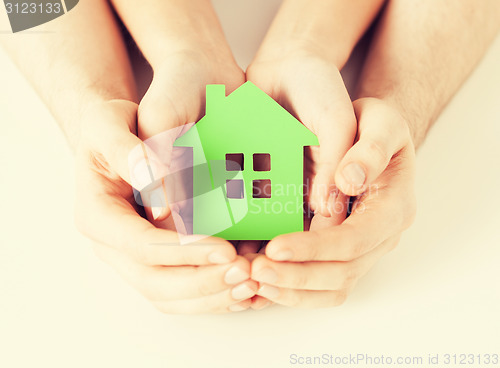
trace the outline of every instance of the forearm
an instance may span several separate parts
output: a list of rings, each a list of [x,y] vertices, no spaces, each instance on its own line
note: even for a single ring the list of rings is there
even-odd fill
[[[195,57],[206,56],[215,61],[225,62],[229,61],[234,62],[233,57],[216,14],[210,0],[143,0],[139,2],[135,0],[112,0],[113,5],[147,59],[154,69],[159,68],[168,57],[178,53],[190,53]]]
[[[443,108],[473,69],[482,56],[500,28],[500,2],[496,0],[471,1],[467,0],[421,0],[417,1],[397,0],[390,0],[380,21],[361,77],[357,97],[375,97],[383,99],[395,106],[403,115],[408,122],[415,145],[421,144],[429,128],[436,119]]]
[[[325,0],[321,1],[301,0],[285,0],[281,7],[270,28],[256,59],[280,58],[295,52],[308,52],[323,56],[341,69],[349,57],[354,47],[377,15],[385,0]]]
[[[106,1],[102,0],[87,0],[82,2],[69,13],[53,21],[38,27],[33,32],[4,35],[0,38],[4,47],[47,105],[64,131],[71,146],[75,148],[79,140],[80,132],[80,118],[84,110],[91,104],[112,99],[135,99],[135,87],[127,55],[118,29]]]

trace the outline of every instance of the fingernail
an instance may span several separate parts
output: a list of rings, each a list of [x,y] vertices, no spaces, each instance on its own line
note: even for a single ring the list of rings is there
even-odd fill
[[[228,307],[229,310],[233,312],[238,312],[243,311],[249,309],[245,307],[244,307],[239,304],[233,304]]]
[[[246,272],[241,269],[237,266],[234,266],[228,270],[225,275],[224,279],[227,284],[237,284],[246,280],[249,279],[250,275]]]
[[[345,179],[349,184],[356,185],[363,185],[366,179],[366,177],[365,173],[363,169],[359,164],[355,163],[350,163],[343,169],[342,173]]]
[[[269,299],[275,299],[279,296],[280,292],[279,288],[273,286],[267,285],[262,285],[259,289],[257,294]]]
[[[231,294],[233,298],[237,300],[250,298],[256,294],[255,291],[245,284],[240,284],[232,289]]]
[[[152,207],[151,209],[154,220],[156,220],[162,215],[163,207]]]
[[[211,253],[208,257],[208,259],[210,263],[219,264],[223,264],[230,263],[231,261],[228,257],[220,253],[214,252],[215,253]]]
[[[280,261],[286,261],[292,259],[293,255],[292,251],[288,250],[283,250],[279,251],[275,254],[271,256],[270,256],[273,260]]]
[[[256,273],[255,280],[263,283],[272,284],[276,283],[278,276],[275,270],[274,270],[270,268],[265,268]]]

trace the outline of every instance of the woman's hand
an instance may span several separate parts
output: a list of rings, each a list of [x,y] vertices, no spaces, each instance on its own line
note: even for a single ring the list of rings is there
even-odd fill
[[[202,117],[205,109],[205,98],[206,84],[225,84],[227,93],[230,93],[241,85],[244,81],[244,74],[231,57],[222,58],[219,54],[201,51],[201,44],[199,49],[186,50],[172,54],[165,59],[160,66],[155,67],[153,80],[146,94],[139,105],[138,118],[138,135],[163,160],[171,156],[172,145],[177,137],[176,128],[189,123],[194,123]],[[161,226],[167,218],[170,212],[167,206],[155,206],[151,208],[147,207],[147,216],[156,226]],[[166,190],[158,192],[163,194]],[[169,165],[169,161],[163,163]],[[161,179],[155,176],[155,180]]]
[[[347,195],[358,195],[351,214],[342,224],[335,226],[331,219],[318,214],[313,217],[310,231],[283,235],[271,240],[265,249],[266,256],[260,255],[253,260],[251,277],[260,283],[258,295],[273,302],[289,306],[310,308],[335,306],[343,303],[359,279],[371,269],[379,259],[397,245],[402,232],[412,223],[415,213],[414,181],[415,153],[407,124],[398,111],[380,100],[369,98],[364,98],[353,102],[358,122],[358,140],[339,163],[335,176],[337,185]],[[344,169],[354,164],[357,177],[344,176]]]
[[[147,182],[147,178],[133,176],[148,170],[129,167],[131,161],[143,166],[145,161],[139,157],[130,160],[130,156],[144,151],[136,147],[143,147],[150,156],[155,156],[135,134],[136,119],[138,106],[133,101],[115,100],[95,105],[88,109],[83,120],[82,137],[77,152],[77,169],[76,222],[78,227],[85,235],[94,240],[96,253],[156,306],[160,310],[167,313],[218,313],[243,310],[249,307],[251,298],[257,290],[257,282],[249,280],[250,266],[248,260],[237,256],[233,246],[222,239],[208,238],[200,239],[192,238],[182,239],[184,244],[180,245],[180,236],[174,231],[157,228],[138,214],[142,210],[136,203],[130,182]],[[154,175],[161,175],[162,168],[156,166]]]
[[[334,222],[339,223],[345,218],[346,206],[339,212],[335,201],[345,201],[344,196],[339,196],[334,179],[335,172],[340,161],[347,151],[353,144],[356,132],[356,121],[352,104],[338,69],[332,62],[320,54],[301,49],[292,51],[288,56],[278,58],[270,57],[260,54],[247,70],[247,78],[272,97],[294,115],[308,128],[318,136],[319,146],[311,147],[306,158],[306,186],[309,190],[308,197],[310,208],[326,217],[331,217]]]

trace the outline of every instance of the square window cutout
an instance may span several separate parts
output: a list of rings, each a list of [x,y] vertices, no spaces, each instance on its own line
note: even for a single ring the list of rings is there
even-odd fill
[[[264,180],[253,180],[253,188],[252,190],[253,194],[253,198],[271,198],[271,180],[267,179],[262,179]]]
[[[239,180],[238,179],[234,180],[226,180],[226,190],[227,198],[236,199],[243,199],[244,197],[244,185],[243,180]]]
[[[253,170],[256,171],[270,171],[271,169],[271,165],[270,154],[266,153],[255,153],[257,154],[253,154]]]
[[[244,157],[243,153],[238,153],[234,154],[226,154],[226,170],[229,171],[243,171],[244,167]]]

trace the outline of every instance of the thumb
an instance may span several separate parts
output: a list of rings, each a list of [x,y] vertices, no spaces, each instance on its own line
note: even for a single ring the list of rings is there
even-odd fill
[[[352,103],[358,120],[358,140],[346,154],[340,163],[335,174],[335,180],[339,189],[346,195],[355,196],[364,192],[369,184],[373,183],[387,167],[392,157],[411,141],[408,126],[400,114],[381,101],[373,98],[362,98]]]
[[[356,122],[351,100],[339,72],[329,64],[319,63],[313,60],[312,64],[305,65],[293,65],[282,72],[287,76],[279,83],[275,82],[280,88],[273,88],[273,84],[268,82],[277,77],[271,73],[263,73],[259,78],[252,72],[251,80],[264,91],[270,95],[295,116],[318,137],[320,147],[310,147],[313,171],[314,176],[312,186],[309,192],[309,202],[315,213],[319,213],[325,217],[336,217],[343,218],[345,211],[339,211],[339,207],[343,206],[344,200],[343,195],[339,195],[335,182],[335,172],[344,155],[352,145],[356,132]],[[314,73],[296,71],[307,71],[309,67]]]
[[[352,145],[356,132],[356,121],[351,101],[342,82],[333,83],[327,87],[323,87],[322,93],[315,94],[305,93],[293,101],[295,109],[300,120],[318,136],[319,147],[311,147],[312,159],[315,173],[310,193],[310,203],[315,212],[327,217],[333,217],[344,214],[338,212],[337,208],[344,199],[339,195],[335,180],[335,173],[341,160]],[[309,88],[303,88],[307,91],[318,90],[319,86],[313,85]]]

